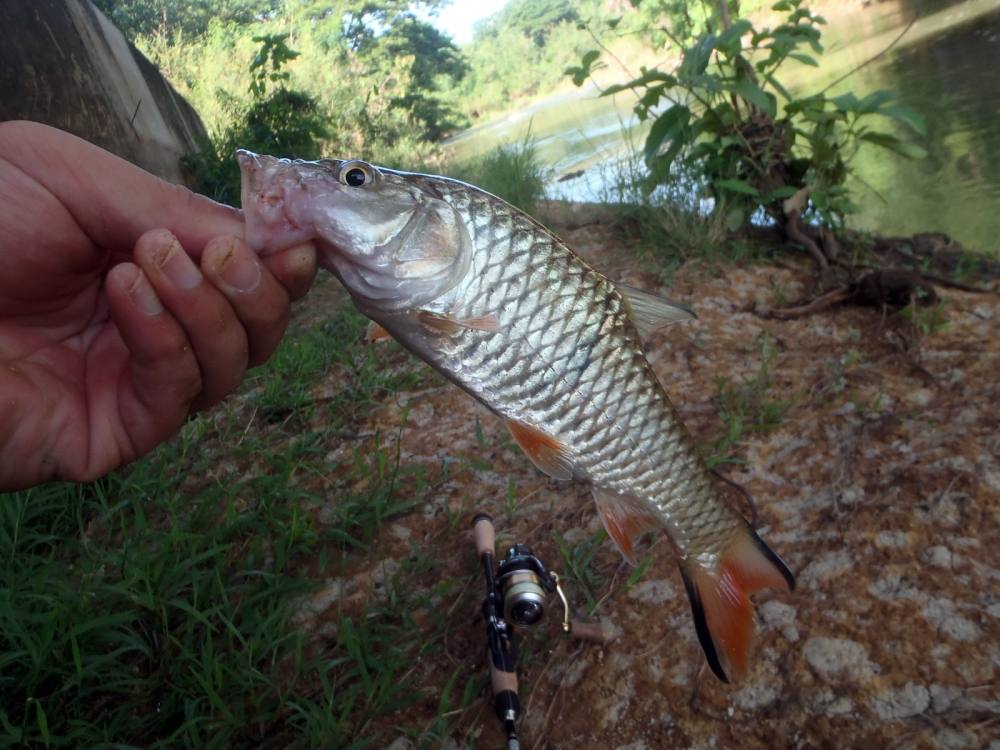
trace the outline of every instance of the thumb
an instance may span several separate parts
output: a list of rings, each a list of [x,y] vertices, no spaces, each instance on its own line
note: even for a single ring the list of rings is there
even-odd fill
[[[118,406],[122,426],[134,452],[133,458],[144,454],[169,437],[181,426],[202,386],[200,371],[191,345],[182,327],[163,306],[149,281],[139,267],[131,263],[123,263],[111,269],[105,281],[111,316],[129,353],[128,369],[121,374],[118,386]]]

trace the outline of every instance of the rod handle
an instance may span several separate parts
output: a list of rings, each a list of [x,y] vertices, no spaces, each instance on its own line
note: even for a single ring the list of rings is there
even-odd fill
[[[476,548],[479,556],[486,554],[493,554],[495,549],[495,531],[491,516],[485,513],[481,513],[476,515],[473,521],[473,529]]]
[[[491,662],[490,676],[491,680],[491,689],[492,693],[495,697],[507,692],[511,693],[516,696],[518,691],[518,682],[516,673],[512,671],[508,672],[497,667]]]

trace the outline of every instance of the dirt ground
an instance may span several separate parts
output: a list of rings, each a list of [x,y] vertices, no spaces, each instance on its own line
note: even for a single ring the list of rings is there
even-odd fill
[[[588,617],[584,587],[599,604],[595,613],[618,638],[604,646],[575,642],[559,634],[555,599],[545,623],[524,638],[520,680],[526,712],[521,724],[522,748],[728,748],[923,747],[1000,749],[1000,421],[1000,296],[944,290],[943,325],[923,335],[902,318],[869,309],[844,308],[789,322],[763,318],[759,309],[800,295],[810,268],[756,265],[711,269],[691,263],[678,270],[668,296],[692,304],[699,320],[662,329],[648,341],[648,357],[694,436],[710,447],[727,431],[718,413],[718,379],[737,385],[759,374],[764,356],[771,356],[767,397],[788,404],[781,423],[769,431],[745,431],[733,453],[743,461],[719,469],[751,492],[759,508],[759,531],[798,576],[796,592],[757,595],[758,635],[751,672],[739,684],[721,685],[705,667],[670,545],[647,538],[638,554],[652,559],[638,582],[608,539],[597,549],[584,582],[568,574],[567,593],[578,616]],[[514,446],[500,420],[444,381],[420,392],[399,394],[372,412],[357,434],[379,433],[383,446],[394,450],[398,435],[403,463],[426,465],[432,488],[420,508],[387,524],[373,553],[349,580],[333,580],[304,607],[317,633],[346,600],[375,597],[386,570],[406,568],[408,548],[431,553],[441,566],[425,576],[428,587],[443,570],[462,570],[469,584],[439,604],[449,616],[441,650],[414,665],[428,699],[377,727],[373,747],[417,747],[392,727],[434,720],[444,682],[458,669],[461,684],[485,677],[483,623],[478,614],[482,593],[471,542],[470,521],[476,510],[494,514],[501,546],[525,542],[554,570],[567,573],[558,545],[584,552],[601,527],[587,487],[547,480]],[[656,291],[631,250],[604,227],[560,231],[573,248],[613,279]],[[503,742],[485,690],[454,710],[448,747],[500,748]],[[355,441],[332,447],[330,462],[349,460]],[[336,297],[334,281],[318,292]]]

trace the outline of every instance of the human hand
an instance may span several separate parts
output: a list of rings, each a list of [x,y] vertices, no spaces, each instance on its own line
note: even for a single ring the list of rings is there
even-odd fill
[[[243,242],[243,214],[156,177],[72,135],[32,122],[0,122],[0,490],[21,488],[52,479],[91,480],[146,453],[173,434],[192,410],[210,407],[238,385],[247,367],[262,363],[272,354],[287,326],[291,301],[306,293],[316,273],[315,248],[306,244],[260,260]]]

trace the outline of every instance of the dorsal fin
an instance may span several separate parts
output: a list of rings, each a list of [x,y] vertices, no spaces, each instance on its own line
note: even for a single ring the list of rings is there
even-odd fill
[[[420,311],[419,316],[421,323],[435,331],[448,335],[456,333],[464,329],[468,329],[492,332],[498,331],[500,326],[498,318],[494,315],[489,315],[463,319],[453,317],[447,314],[437,313],[426,311]]]
[[[625,299],[632,318],[640,333],[645,338],[656,330],[671,323],[688,320],[696,317],[693,311],[689,306],[622,284],[615,284]]]
[[[572,459],[565,445],[555,438],[528,424],[508,418],[506,424],[514,439],[524,452],[540,471],[555,479],[567,480],[572,479],[573,473]]]
[[[633,565],[637,562],[634,551],[634,541],[641,534],[660,525],[658,520],[649,507],[635,496],[620,494],[606,488],[593,486],[593,494],[605,528],[609,535],[615,542],[626,561]]]

